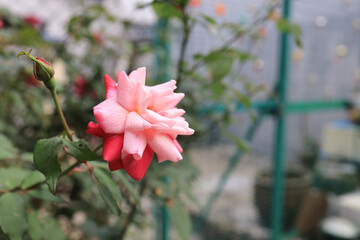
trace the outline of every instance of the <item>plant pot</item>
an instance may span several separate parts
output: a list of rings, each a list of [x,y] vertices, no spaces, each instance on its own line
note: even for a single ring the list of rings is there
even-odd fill
[[[305,171],[299,168],[290,168],[286,170],[284,178],[284,186],[283,209],[282,221],[283,225],[283,230],[288,230],[293,227],[302,203],[307,193],[310,188],[311,183],[309,178]],[[273,189],[273,181],[272,174],[271,170],[267,169],[260,172],[256,177],[254,197],[255,203],[262,225],[268,228],[272,227],[271,226],[272,195]]]

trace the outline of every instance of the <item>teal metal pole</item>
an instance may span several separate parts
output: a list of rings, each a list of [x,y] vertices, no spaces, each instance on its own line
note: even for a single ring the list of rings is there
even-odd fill
[[[216,189],[212,192],[206,204],[200,213],[195,223],[194,230],[196,233],[200,231],[216,199],[218,198],[222,191],[228,179],[238,163],[243,153],[244,152],[239,149],[237,149],[233,156],[232,156],[228,165],[224,172],[222,174],[219,181],[218,181]],[[245,140],[250,141],[253,137],[255,135],[256,131],[262,120],[263,116],[261,113],[259,115],[247,130],[246,134],[245,135]]]
[[[154,71],[154,77],[155,83],[160,83],[165,82],[170,80],[171,68],[171,62],[170,43],[169,30],[170,28],[168,19],[159,19],[155,27],[155,31],[153,42],[155,52]],[[170,221],[169,214],[165,206],[163,205],[161,206],[156,206],[157,210],[155,215],[156,219],[156,240],[169,240],[170,225]],[[166,178],[162,180],[167,183],[170,180]]]
[[[278,96],[278,110],[275,115],[276,125],[273,167],[273,180],[272,203],[272,214],[271,218],[272,230],[271,240],[280,240],[282,237],[282,223],[283,201],[284,173],[286,142],[286,125],[287,111],[286,107],[287,101],[287,85],[289,73],[289,60],[290,36],[285,32],[281,34],[280,43],[280,50],[278,70],[278,80],[276,89]],[[290,0],[284,0],[283,3],[282,14],[284,19],[289,20],[290,16],[291,4]]]

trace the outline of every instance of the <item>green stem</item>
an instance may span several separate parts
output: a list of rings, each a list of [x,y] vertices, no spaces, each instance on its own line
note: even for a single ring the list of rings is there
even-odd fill
[[[62,123],[68,137],[71,142],[73,142],[72,134],[67,123],[65,118],[63,112],[59,103],[58,97],[55,89],[51,90],[51,92],[53,99]]]

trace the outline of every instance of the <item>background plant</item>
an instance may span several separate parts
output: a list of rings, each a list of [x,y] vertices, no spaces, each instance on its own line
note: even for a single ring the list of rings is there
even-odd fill
[[[191,221],[187,206],[190,201],[198,205],[191,191],[192,182],[199,173],[185,153],[183,161],[177,164],[152,164],[146,178],[139,182],[132,181],[123,171],[109,172],[106,164],[100,161],[101,143],[84,135],[86,125],[92,118],[92,107],[104,98],[102,78],[105,73],[116,74],[119,61],[127,62],[127,71],[133,69],[145,54],[159,54],[149,38],[131,39],[127,33],[134,28],[130,21],[118,21],[100,5],[86,5],[81,13],[72,16],[67,25],[68,38],[60,42],[49,42],[42,31],[44,23],[15,16],[2,8],[0,18],[4,24],[0,31],[0,71],[2,76],[0,92],[0,172],[0,213],[1,237],[13,239],[45,239],[50,235],[60,239],[75,239],[96,236],[101,239],[123,238],[132,224],[140,229],[155,224],[140,205],[149,201],[155,206],[165,206],[181,238],[188,239],[191,231]],[[152,7],[160,18],[167,21],[180,23],[181,35],[181,48],[174,72],[179,91],[187,93],[182,108],[187,109],[187,117],[197,133],[191,141],[184,139],[183,146],[207,138],[214,126],[224,133],[232,120],[232,115],[239,102],[251,111],[251,95],[262,89],[238,72],[234,72],[234,68],[257,60],[251,52],[251,46],[245,50],[235,47],[235,43],[241,38],[250,38],[252,43],[261,38],[260,30],[270,19],[278,4],[270,1],[254,14],[254,20],[249,24],[233,23],[219,23],[209,16],[194,13],[188,5],[189,0],[172,1],[155,1],[143,7]],[[28,61],[16,59],[16,53],[23,49],[33,48],[37,55],[42,56],[54,64],[56,73],[58,95],[70,128],[76,132],[71,142],[63,132],[63,127],[48,92],[32,75],[32,68]],[[189,39],[196,24],[216,33],[214,37],[221,39],[222,44],[208,53],[195,55],[190,58],[186,56]],[[292,32],[296,37],[300,33],[298,28],[290,23],[277,19],[280,30]],[[123,35],[109,35],[105,30],[108,23],[122,25]],[[240,147],[247,148],[239,137],[227,133],[228,137],[232,138]],[[214,112],[205,110],[219,105],[222,111]],[[92,30],[97,23],[103,26],[104,31]],[[153,83],[157,82],[156,76],[150,76],[148,80]],[[54,165],[38,165],[50,160]],[[84,45],[83,51],[76,51]]]

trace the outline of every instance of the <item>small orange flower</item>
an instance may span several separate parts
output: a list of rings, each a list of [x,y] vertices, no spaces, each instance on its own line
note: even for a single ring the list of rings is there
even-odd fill
[[[202,0],[190,0],[188,5],[191,7],[197,7],[201,5],[202,4]]]
[[[218,17],[219,15],[220,17],[225,15],[226,11],[226,5],[222,2],[217,2],[215,6],[215,13]]]

